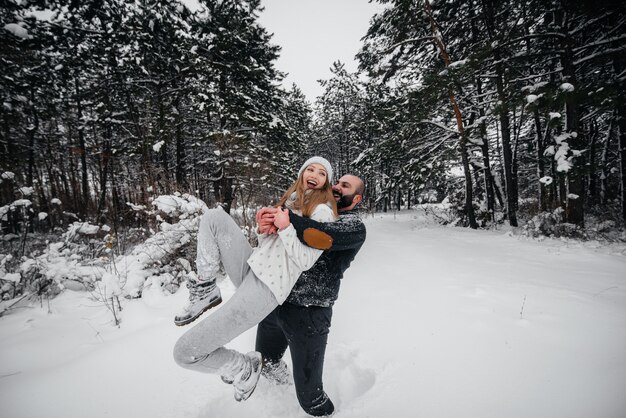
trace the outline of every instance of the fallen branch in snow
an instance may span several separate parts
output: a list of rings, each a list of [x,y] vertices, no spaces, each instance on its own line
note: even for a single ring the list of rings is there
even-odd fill
[[[22,371],[17,371],[19,372],[16,372],[0,375],[0,379],[4,378],[9,377],[20,374],[21,372]]]
[[[598,292],[593,295],[594,298],[605,292],[613,289],[617,289],[619,287],[617,286],[613,286],[606,288]]]
[[[8,301],[6,302],[8,306],[6,306],[0,305],[0,317],[1,317],[10,311],[22,307],[27,307],[25,306],[15,306],[17,305],[22,301],[26,299],[30,300],[33,295],[34,297],[34,295],[30,293],[26,293],[21,296],[13,300]]]

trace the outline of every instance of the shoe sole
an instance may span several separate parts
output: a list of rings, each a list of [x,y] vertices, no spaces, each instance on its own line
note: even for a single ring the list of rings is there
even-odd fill
[[[263,360],[261,357],[261,361],[259,367],[259,371],[256,384],[254,386],[251,391],[242,396],[237,396],[240,394],[236,393],[235,394],[235,399],[238,403],[239,402],[245,401],[251,397],[255,390],[257,386],[260,379],[261,373],[263,366]]]
[[[219,298],[212,302],[200,311],[199,311],[197,315],[194,316],[184,320],[178,321],[175,320],[174,322],[176,326],[183,326],[189,324],[193,322],[198,318],[205,312],[210,309],[218,305],[222,302],[222,300],[221,295]]]
[[[254,392],[256,388],[256,385],[253,390],[246,395],[248,396],[242,397],[235,397],[235,399],[237,402],[241,402],[245,401],[251,397]]]

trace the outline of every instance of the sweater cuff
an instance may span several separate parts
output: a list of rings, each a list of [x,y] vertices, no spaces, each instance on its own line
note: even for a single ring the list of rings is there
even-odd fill
[[[294,228],[293,224],[290,224],[289,226],[282,230],[278,230],[278,235],[282,237],[286,238],[290,236],[295,236],[296,234],[295,228]]]
[[[254,230],[254,231],[256,234],[257,238],[259,242],[259,243],[263,240],[269,235],[265,233],[260,233],[259,230],[258,225]]]

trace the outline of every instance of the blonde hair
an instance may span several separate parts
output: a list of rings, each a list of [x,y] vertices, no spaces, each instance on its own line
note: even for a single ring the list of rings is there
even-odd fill
[[[291,195],[295,192],[296,196],[295,201],[290,202],[290,209],[301,211],[303,216],[310,217],[317,205],[322,204],[329,204],[335,216],[338,216],[337,207],[332,191],[332,188],[327,178],[324,185],[321,189],[305,189],[303,180],[304,170],[298,177],[296,181],[288,188],[275,207],[284,206],[287,201],[290,200]]]

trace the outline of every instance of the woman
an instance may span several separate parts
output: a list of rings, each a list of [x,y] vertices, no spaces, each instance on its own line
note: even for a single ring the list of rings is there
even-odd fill
[[[259,246],[253,250],[237,225],[221,208],[206,211],[199,226],[197,264],[200,280],[190,286],[190,308],[178,323],[185,324],[194,320],[205,310],[222,302],[219,291],[215,284],[215,278],[221,264],[237,289],[226,304],[181,336],[174,347],[174,356],[177,363],[183,367],[204,372],[220,374],[225,382],[233,384],[237,401],[246,400],[255,389],[262,367],[261,353],[255,352],[243,354],[231,349],[227,349],[222,346],[257,324],[285,300],[302,271],[310,269],[323,251],[303,245],[298,239],[294,228],[290,224],[287,210],[277,212],[274,223],[278,232],[270,234],[259,234]],[[279,201],[278,206],[284,206],[299,214],[321,222],[334,221],[338,215],[331,188],[332,168],[329,162],[321,157],[312,157],[304,163],[299,172],[298,178]]]

